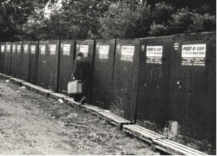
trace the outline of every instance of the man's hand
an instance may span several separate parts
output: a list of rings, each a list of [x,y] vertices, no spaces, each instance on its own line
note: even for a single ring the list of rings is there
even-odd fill
[[[71,80],[75,80],[75,77],[71,76],[70,79]]]

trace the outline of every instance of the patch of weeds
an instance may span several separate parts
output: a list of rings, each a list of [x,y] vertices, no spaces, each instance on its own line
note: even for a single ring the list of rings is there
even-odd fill
[[[9,116],[9,114],[4,111],[4,110],[0,108],[0,117],[7,116]]]
[[[23,105],[23,109],[24,108],[27,110],[32,110],[32,107],[28,105]]]

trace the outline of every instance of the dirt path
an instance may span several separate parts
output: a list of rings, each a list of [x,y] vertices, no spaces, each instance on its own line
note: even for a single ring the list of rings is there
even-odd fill
[[[60,103],[56,100],[48,98],[29,90],[20,87],[9,82],[7,84],[4,79],[0,79],[0,155],[9,154],[18,154],[51,155],[57,154],[62,155],[66,154],[70,155],[91,154],[99,155],[110,154],[114,155],[117,154],[139,154],[143,155],[147,154],[152,155],[152,154],[157,155],[158,153],[151,150],[150,146],[137,139],[131,137],[122,132],[115,127],[97,118],[93,115],[85,112],[77,108],[72,107],[64,103]]]

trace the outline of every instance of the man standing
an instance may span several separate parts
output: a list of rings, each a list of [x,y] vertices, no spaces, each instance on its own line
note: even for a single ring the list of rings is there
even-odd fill
[[[86,99],[86,97],[84,95],[85,90],[84,90],[86,83],[88,75],[88,67],[86,62],[83,57],[83,53],[79,51],[77,54],[77,57],[76,57],[74,65],[73,70],[71,77],[71,80],[77,79],[75,80],[81,80],[82,82],[82,94],[78,94],[73,96],[76,102],[80,101],[81,104],[85,104],[84,103]]]

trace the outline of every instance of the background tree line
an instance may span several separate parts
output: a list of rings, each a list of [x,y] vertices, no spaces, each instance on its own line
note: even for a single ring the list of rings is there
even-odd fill
[[[62,5],[61,9],[55,8],[55,4],[58,0],[10,0],[1,0],[0,7],[0,41],[27,40],[63,39],[86,38],[111,38],[118,37],[125,38],[167,35],[179,33],[191,32],[214,31],[216,30],[216,2],[213,0],[163,0],[165,1],[159,0],[61,0]],[[49,1],[49,7],[52,8],[52,12],[49,18],[44,16],[44,8],[48,1]]]

